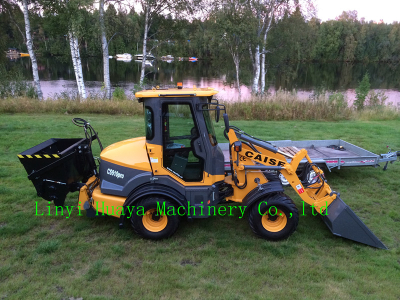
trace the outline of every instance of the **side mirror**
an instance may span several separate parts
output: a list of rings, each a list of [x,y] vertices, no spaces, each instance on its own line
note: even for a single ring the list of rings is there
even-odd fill
[[[217,105],[215,112],[215,122],[218,123],[220,118],[220,110],[221,110]]]
[[[225,125],[225,129],[226,133],[228,133],[230,129],[229,126],[229,119],[227,114],[225,113],[224,112],[223,117]]]

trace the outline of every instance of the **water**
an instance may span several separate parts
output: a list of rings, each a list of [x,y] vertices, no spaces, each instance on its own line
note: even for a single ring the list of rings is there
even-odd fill
[[[356,64],[346,63],[331,63],[319,64],[315,63],[277,64],[270,63],[267,75],[268,92],[273,93],[280,89],[291,91],[295,90],[300,99],[307,99],[324,91],[339,91],[344,93],[350,103],[355,99],[355,89],[366,72],[370,75],[371,89],[383,91],[388,98],[386,102],[400,107],[400,64],[394,65],[383,63]],[[158,60],[146,67],[146,80],[153,85],[175,85],[179,80],[183,82],[184,87],[212,87],[220,91],[217,95],[219,99],[231,101],[238,100],[238,93],[234,85],[235,74],[233,65],[230,59],[225,60],[189,62],[185,61],[174,61],[170,63]],[[50,97],[63,92],[76,92],[77,88],[72,63],[69,58],[38,58],[38,65],[42,88],[45,97]],[[131,94],[140,77],[140,62],[135,61],[127,62],[110,59],[110,75],[113,88],[118,86],[123,88],[127,94]],[[90,93],[100,93],[102,85],[102,60],[98,58],[90,58],[83,61],[83,70],[86,87]],[[251,69],[242,69],[241,73],[243,86],[241,86],[242,100],[248,100],[251,95],[250,83],[251,77]],[[7,62],[7,66],[17,65],[22,69],[24,76],[29,80],[33,79],[29,58],[21,58],[14,62]]]

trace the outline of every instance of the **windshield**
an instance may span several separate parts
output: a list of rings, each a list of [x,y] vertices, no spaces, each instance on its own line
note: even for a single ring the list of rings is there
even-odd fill
[[[216,146],[218,144],[217,141],[215,133],[213,124],[211,120],[209,111],[207,110],[209,106],[205,105],[203,107],[203,114],[205,121],[208,133],[208,136],[212,146]]]

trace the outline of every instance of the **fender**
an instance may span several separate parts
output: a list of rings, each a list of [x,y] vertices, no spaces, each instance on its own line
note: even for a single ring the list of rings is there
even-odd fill
[[[258,187],[255,188],[250,192],[246,195],[242,202],[242,205],[246,206],[248,208],[252,206],[255,202],[261,198],[262,198],[269,194],[274,193],[284,192],[283,186],[282,185],[280,181],[270,181],[261,185],[262,190]]]
[[[124,212],[127,213],[125,210],[127,206],[131,206],[142,198],[148,196],[161,196],[166,197],[175,202],[179,206],[183,206],[187,211],[187,201],[185,197],[180,193],[176,190],[168,186],[160,184],[149,183],[142,185],[137,188],[130,193],[125,202],[123,206],[124,208]],[[120,220],[119,227],[122,228],[125,220],[125,215],[121,215]]]

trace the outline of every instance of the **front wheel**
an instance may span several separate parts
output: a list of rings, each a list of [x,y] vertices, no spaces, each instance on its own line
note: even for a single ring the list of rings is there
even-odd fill
[[[158,240],[168,238],[174,234],[178,227],[179,223],[179,217],[176,213],[168,214],[170,206],[175,206],[170,201],[161,197],[149,197],[140,201],[136,207],[136,213],[133,217],[132,215],[131,224],[135,232],[142,237],[147,239]],[[160,211],[162,207],[165,211]],[[143,212],[142,214],[137,212]]]
[[[288,238],[296,229],[299,221],[299,216],[297,208],[292,200],[287,195],[280,193],[262,199],[257,202],[251,207],[249,215],[249,224],[254,233],[258,236],[265,239],[275,241]]]

